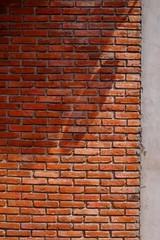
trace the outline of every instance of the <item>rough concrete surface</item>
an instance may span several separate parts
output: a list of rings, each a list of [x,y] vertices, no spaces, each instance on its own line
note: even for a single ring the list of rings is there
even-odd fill
[[[142,41],[142,85],[143,89],[142,98],[142,143],[143,147],[142,160],[142,168],[141,191],[141,240],[158,240],[160,235],[160,226],[159,228],[160,220],[160,0],[143,0],[143,8]]]

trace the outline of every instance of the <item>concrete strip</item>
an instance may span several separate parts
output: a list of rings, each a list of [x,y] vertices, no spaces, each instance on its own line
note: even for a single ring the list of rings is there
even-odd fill
[[[158,240],[160,237],[160,0],[143,0],[143,14],[142,19],[143,23],[142,28],[142,39],[143,37],[142,46],[142,85],[143,89],[142,98],[142,143],[143,147],[142,156],[142,163],[141,196],[141,240]]]

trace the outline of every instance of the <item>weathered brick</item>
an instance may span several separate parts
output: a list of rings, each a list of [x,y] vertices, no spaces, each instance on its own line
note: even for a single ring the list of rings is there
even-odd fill
[[[84,240],[125,239],[139,239],[139,197],[140,174],[138,153],[140,137],[140,73],[141,41],[140,36],[141,0],[121,0],[88,1],[80,0],[76,1],[56,0],[7,0],[0,3],[0,36],[0,95],[0,140],[0,228],[0,237],[6,240],[12,239],[33,240],[71,240],[80,239]]]

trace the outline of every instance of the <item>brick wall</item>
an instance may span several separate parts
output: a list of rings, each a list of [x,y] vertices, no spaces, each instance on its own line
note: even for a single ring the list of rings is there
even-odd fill
[[[139,159],[138,154],[140,134],[140,13],[140,0],[5,0],[0,0],[0,95],[0,191],[0,239],[7,240],[75,240],[79,239],[84,240],[139,240]]]

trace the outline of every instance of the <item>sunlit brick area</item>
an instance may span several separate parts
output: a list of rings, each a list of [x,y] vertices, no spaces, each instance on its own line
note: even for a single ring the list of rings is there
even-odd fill
[[[141,0],[136,0],[0,0],[0,147],[0,240],[124,240],[139,240],[139,168],[140,124],[140,62]]]

